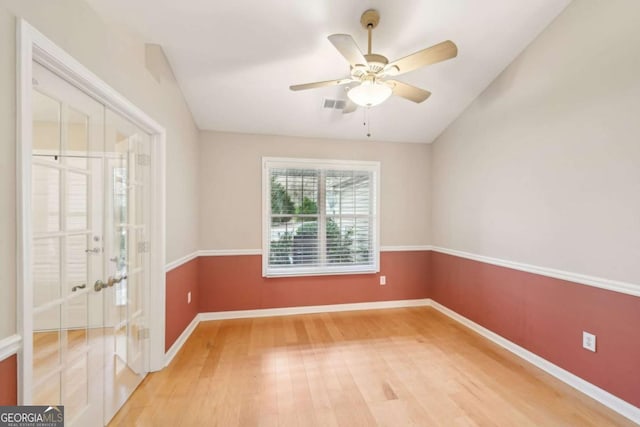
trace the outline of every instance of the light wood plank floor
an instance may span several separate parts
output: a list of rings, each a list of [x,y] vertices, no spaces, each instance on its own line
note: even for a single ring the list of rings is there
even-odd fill
[[[149,375],[112,421],[111,426],[355,426],[475,426],[607,426],[634,425],[629,421],[430,308],[413,308],[204,322],[200,324],[171,365],[163,371]]]

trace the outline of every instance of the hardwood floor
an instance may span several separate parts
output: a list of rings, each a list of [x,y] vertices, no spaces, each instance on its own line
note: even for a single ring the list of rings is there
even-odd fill
[[[430,308],[415,308],[202,322],[169,367],[160,372],[149,375],[111,422],[112,426],[370,426],[376,425],[399,426],[411,425],[428,426],[614,426],[634,424],[580,393]]]

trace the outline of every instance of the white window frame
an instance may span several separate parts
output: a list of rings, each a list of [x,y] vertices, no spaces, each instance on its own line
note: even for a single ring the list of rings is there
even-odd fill
[[[380,272],[380,162],[372,161],[332,160],[322,159],[262,157],[262,277],[286,277],[332,275],[357,274],[374,274]],[[373,234],[372,238],[373,258],[373,264],[364,266],[360,265],[317,266],[280,269],[269,267],[271,211],[270,174],[270,169],[313,169],[367,171],[372,172],[373,197],[372,201],[373,205],[372,224]],[[324,193],[319,198],[324,201]],[[321,184],[321,191],[324,191],[324,185]],[[322,208],[318,215],[322,215]],[[323,235],[320,229],[318,234]]]

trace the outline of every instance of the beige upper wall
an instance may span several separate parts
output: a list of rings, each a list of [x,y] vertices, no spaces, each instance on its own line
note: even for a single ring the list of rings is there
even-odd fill
[[[381,161],[381,246],[429,245],[429,165],[430,145],[414,144],[343,141],[274,136],[208,132],[201,132],[200,161],[201,191],[200,199],[201,233],[200,248],[205,250],[242,249],[261,249],[262,157],[281,157]]]
[[[0,7],[0,270],[2,274],[0,278],[0,340],[16,332],[15,308],[16,304],[16,241],[15,176],[16,170],[15,159],[16,155],[15,148],[15,82],[13,77],[15,73],[15,26],[13,16],[5,10]]]
[[[98,76],[165,127],[167,131],[167,193],[167,261],[175,260],[198,249],[198,131],[179,89],[167,64],[152,50],[153,59],[145,58],[145,42],[125,28],[103,21],[90,7],[80,0],[58,0],[49,2],[34,0],[0,0],[0,207],[0,269],[3,273],[0,282],[0,339],[16,332],[16,260],[15,247],[16,243],[15,146],[15,67],[15,15],[22,17]],[[153,74],[145,67],[145,61],[154,67]]]
[[[636,0],[580,0],[572,3],[434,143],[432,155],[432,232],[434,245],[483,255],[640,284],[640,29],[640,3]]]

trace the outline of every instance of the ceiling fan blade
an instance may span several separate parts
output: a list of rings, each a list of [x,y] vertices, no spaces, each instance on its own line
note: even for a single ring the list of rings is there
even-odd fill
[[[342,111],[343,114],[348,114],[354,112],[357,108],[359,106],[349,99],[347,99],[346,102],[345,106]]]
[[[302,84],[294,85],[290,86],[290,90],[295,91],[310,89],[322,87],[334,86],[346,84],[352,82],[353,80],[349,78],[344,78],[346,79],[341,79],[325,81],[317,82]]]
[[[398,81],[394,80],[386,80],[386,83],[392,87],[392,91],[394,95],[399,96],[414,102],[420,103],[426,100],[431,94],[429,91]]]
[[[433,64],[439,62],[456,57],[458,52],[457,47],[451,40],[445,41],[397,60],[389,64],[385,68],[385,73],[389,75],[397,75],[405,73],[427,65]]]
[[[329,40],[349,63],[351,66],[362,65],[367,65],[367,61],[352,37],[346,34],[334,34],[327,37]]]

